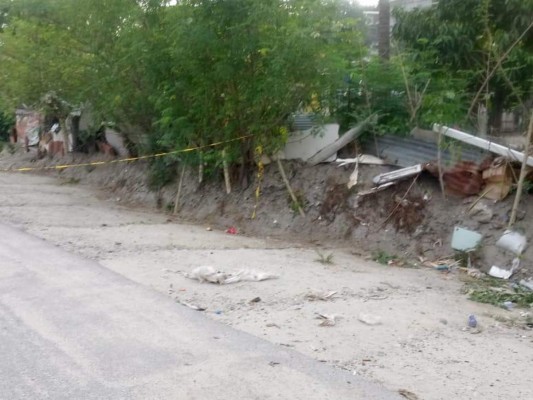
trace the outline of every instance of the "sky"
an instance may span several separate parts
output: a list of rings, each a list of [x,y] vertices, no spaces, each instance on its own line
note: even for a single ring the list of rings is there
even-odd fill
[[[358,3],[363,6],[376,6],[378,2],[378,0],[358,0]]]

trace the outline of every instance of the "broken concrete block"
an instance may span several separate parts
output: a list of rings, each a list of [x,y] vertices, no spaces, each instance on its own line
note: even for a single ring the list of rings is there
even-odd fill
[[[482,235],[476,232],[472,231],[459,227],[455,227],[454,230],[451,247],[455,250],[465,252],[469,252],[475,250],[479,245],[482,239]]]
[[[525,249],[527,245],[527,240],[525,236],[517,232],[506,230],[502,236],[498,241],[496,245],[501,248],[512,252],[518,255],[522,254]]]

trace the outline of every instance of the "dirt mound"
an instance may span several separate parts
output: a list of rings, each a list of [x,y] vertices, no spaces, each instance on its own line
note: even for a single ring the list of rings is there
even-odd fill
[[[197,171],[187,170],[182,189],[178,219],[221,228],[235,226],[240,233],[264,237],[287,238],[309,242],[317,242],[337,247],[348,247],[360,255],[378,252],[416,264],[420,258],[433,260],[454,255],[450,245],[454,227],[459,226],[482,233],[484,238],[477,267],[486,271],[499,260],[494,245],[505,229],[511,207],[512,196],[501,202],[486,201],[476,202],[477,198],[443,197],[436,178],[422,174],[414,184],[412,180],[404,181],[386,190],[360,197],[358,193],[371,189],[374,175],[392,170],[386,166],[360,166],[359,184],[350,190],[345,186],[353,169],[326,164],[311,167],[297,162],[285,162],[286,172],[294,191],[305,209],[306,217],[301,217],[290,199],[276,165],[266,166],[257,204],[255,194],[258,182],[254,181],[246,188],[236,188],[229,196],[224,191],[222,173],[198,185]],[[102,194],[122,203],[138,206],[159,207],[161,211],[170,213],[173,209],[178,183],[169,184],[157,194],[150,190],[146,178],[147,162],[139,161],[36,172],[58,176],[63,183],[82,183],[94,185],[103,189]],[[33,160],[32,154],[3,155],[0,162],[4,169],[28,165],[40,168],[56,164],[81,163],[103,159],[103,157],[72,154],[60,160]],[[533,206],[526,197],[522,202],[521,219],[515,226],[529,238],[533,237],[533,227],[527,223],[528,216],[533,214]],[[532,275],[533,247],[528,247],[522,258],[522,271],[518,278]]]

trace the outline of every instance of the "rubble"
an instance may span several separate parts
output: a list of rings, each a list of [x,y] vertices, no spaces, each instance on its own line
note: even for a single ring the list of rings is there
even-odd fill
[[[496,266],[492,266],[489,271],[489,275],[493,277],[502,279],[507,280],[517,271],[520,265],[520,260],[517,258],[515,258],[512,263],[510,269],[506,269],[501,267]]]
[[[487,169],[483,171],[482,176],[483,180],[485,183],[485,198],[499,201],[504,199],[510,193],[513,181],[513,174],[511,168],[505,159],[499,158],[493,162],[493,164]]]
[[[527,240],[525,236],[517,232],[506,230],[499,240],[496,242],[496,246],[506,251],[513,253],[514,257],[509,268],[493,265],[489,271],[489,275],[498,278],[507,280],[515,273],[517,272],[520,267],[520,257],[527,245]]]
[[[501,248],[512,252],[517,255],[522,254],[525,249],[527,245],[527,240],[525,236],[519,233],[510,230],[506,230],[502,236],[497,242],[496,245]]]
[[[418,164],[413,166],[381,174],[374,177],[373,182],[376,186],[379,186],[393,182],[409,178],[414,176],[422,172],[423,168],[422,164]]]
[[[192,270],[191,273],[184,273],[183,275],[187,278],[197,280],[201,283],[206,282],[217,284],[230,284],[245,281],[253,281],[257,282],[277,278],[279,276],[259,271],[249,270],[241,270],[234,273],[229,273],[219,270],[211,266],[201,266]]]
[[[452,242],[451,247],[455,250],[463,252],[469,252],[475,250],[480,244],[482,239],[482,235],[477,232],[472,231],[459,227],[455,227],[452,238]]]

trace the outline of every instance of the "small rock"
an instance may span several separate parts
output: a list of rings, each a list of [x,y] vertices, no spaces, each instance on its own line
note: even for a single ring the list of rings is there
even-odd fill
[[[358,315],[358,320],[363,323],[372,326],[378,325],[382,324],[382,320],[380,316],[369,314],[362,313]]]
[[[261,298],[259,297],[257,297],[251,300],[250,301],[249,303],[257,303],[261,302]]]
[[[482,224],[489,223],[492,219],[494,214],[492,210],[489,205],[481,201],[475,205],[468,213],[478,222]]]
[[[438,320],[440,321],[439,322],[443,324],[443,325],[447,325],[448,323],[448,321],[446,319],[442,318]]]

